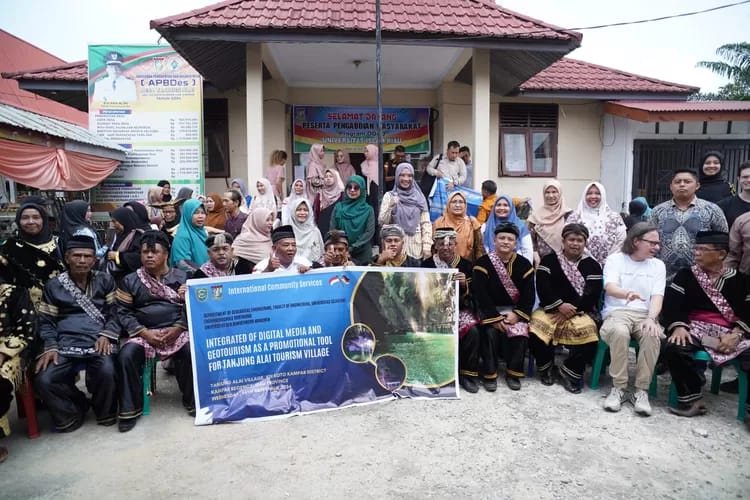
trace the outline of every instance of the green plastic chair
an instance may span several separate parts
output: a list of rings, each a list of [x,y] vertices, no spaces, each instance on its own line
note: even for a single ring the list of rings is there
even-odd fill
[[[712,372],[711,393],[716,395],[720,393],[721,376],[724,366],[732,365],[736,369],[738,376],[738,401],[737,420],[743,421],[746,413],[747,394],[748,380],[747,373],[741,370],[739,361],[735,359],[724,365],[712,368]],[[677,405],[677,399],[678,395],[675,385],[673,381],[670,386],[669,399],[669,406],[674,407]],[[699,361],[709,362],[712,360],[706,351],[697,351],[694,356],[694,360]]]
[[[157,354],[154,358],[146,359],[144,366],[143,377],[143,386],[144,394],[142,415],[150,415],[150,398],[156,390],[156,367],[160,358]]]
[[[592,367],[590,383],[590,388],[594,390],[599,389],[599,382],[605,357],[609,351],[609,347],[607,343],[600,339],[598,343],[596,356]],[[656,371],[654,371],[649,389],[649,396],[656,399],[658,391]],[[629,347],[634,348],[636,353],[636,359],[639,353],[639,345],[637,341],[631,339]]]

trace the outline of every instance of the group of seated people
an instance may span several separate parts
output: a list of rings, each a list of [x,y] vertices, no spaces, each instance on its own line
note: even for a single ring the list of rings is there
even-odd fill
[[[111,248],[104,249],[83,223],[63,225],[59,238],[52,234],[43,200],[28,198],[16,212],[17,235],[0,245],[0,416],[0,429],[7,431],[7,414],[13,394],[30,364],[35,390],[48,409],[58,432],[72,432],[82,425],[90,405],[100,425],[117,425],[121,432],[132,430],[143,410],[143,368],[147,359],[171,359],[186,411],[194,415],[193,379],[184,302],[187,279],[252,273],[303,273],[313,268],[354,265],[455,269],[460,291],[459,332],[459,383],[467,392],[496,391],[502,357],[509,389],[520,390],[526,350],[536,358],[540,381],[547,386],[558,382],[570,393],[581,393],[586,365],[592,362],[600,338],[610,346],[612,386],[603,408],[617,412],[628,399],[640,415],[652,414],[647,391],[661,351],[680,395],[674,413],[688,417],[706,412],[700,393],[705,380],[692,357],[697,350],[706,350],[716,365],[737,359],[742,370],[750,371],[750,287],[747,276],[723,265],[729,238],[723,231],[699,231],[694,247],[695,265],[679,271],[667,288],[665,265],[658,258],[660,230],[644,222],[634,224],[625,235],[614,231],[619,247],[602,238],[592,245],[591,227],[607,233],[609,212],[594,220],[584,208],[580,220],[558,217],[563,204],[558,184],[545,189],[545,204],[526,223],[517,216],[512,198],[498,195],[482,224],[468,214],[464,196],[451,194],[443,217],[431,224],[424,196],[414,182],[413,166],[405,162],[396,167],[394,188],[383,197],[379,215],[379,251],[373,256],[374,212],[366,200],[366,180],[356,175],[346,180],[346,196],[333,204],[331,223],[316,259],[305,254],[310,239],[293,223],[274,226],[275,214],[263,206],[250,212],[240,234],[204,229],[206,208],[200,200],[190,199],[181,204],[180,227],[174,235],[149,226],[144,206],[133,201],[111,213],[117,236]],[[639,342],[634,393],[628,393],[628,348],[631,338]],[[606,206],[602,185],[593,182],[584,194],[587,205]],[[76,388],[73,374],[84,362],[86,366],[86,383],[91,399]],[[556,346],[566,346],[569,355],[559,366],[555,360]],[[523,244],[530,235],[535,241],[530,257],[524,255]],[[252,251],[252,262],[241,262]]]

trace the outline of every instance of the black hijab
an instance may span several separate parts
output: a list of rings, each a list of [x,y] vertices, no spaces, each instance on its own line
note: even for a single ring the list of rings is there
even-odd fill
[[[164,202],[168,202],[172,200],[172,198],[171,194],[163,194],[163,193],[159,196],[161,196],[161,200]],[[167,185],[172,185],[166,180],[160,180],[157,184],[158,187],[162,188]]]
[[[117,234],[115,241],[113,245],[113,250],[117,250],[122,241],[134,230],[139,228],[140,224],[134,211],[123,206],[114,210],[110,215],[112,219],[113,219],[123,226],[124,230],[121,234]]]
[[[49,218],[44,205],[44,200],[38,197],[31,197],[23,202],[17,211],[15,221],[17,228],[17,232],[18,238],[30,244],[39,245],[49,242],[53,237],[49,225]],[[42,230],[36,235],[31,235],[24,232],[21,228],[20,220],[23,212],[29,209],[36,210],[40,215],[42,219]]]
[[[137,201],[128,201],[122,207],[128,207],[132,209],[136,216],[137,228],[147,231],[152,229],[149,216],[146,207]]]
[[[698,166],[700,187],[695,195],[699,198],[715,203],[734,194],[733,186],[726,180],[726,176],[724,168],[724,155],[718,151],[707,151],[702,157]],[[720,163],[720,169],[715,175],[706,175],[703,171],[703,166],[706,160],[710,156],[716,157]]]
[[[66,244],[77,231],[83,227],[92,229],[86,218],[86,214],[88,211],[89,203],[83,200],[74,200],[65,204],[62,211],[61,224],[61,232],[62,245],[65,249]]]

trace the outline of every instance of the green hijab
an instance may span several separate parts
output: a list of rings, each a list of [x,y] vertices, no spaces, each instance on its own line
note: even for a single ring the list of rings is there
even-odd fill
[[[173,268],[180,261],[190,261],[200,266],[209,261],[206,243],[207,233],[204,228],[193,225],[192,218],[197,209],[201,208],[205,209],[202,204],[198,199],[188,199],[182,206],[180,223],[174,238],[171,250],[170,259],[170,264]]]
[[[343,199],[337,203],[334,215],[336,228],[344,231],[347,235],[350,242],[357,241],[361,235],[365,232],[369,215],[372,210],[366,199],[366,187],[364,178],[358,175],[353,175],[346,181],[345,187],[354,182],[360,186],[359,197],[355,199],[349,198],[347,189]]]

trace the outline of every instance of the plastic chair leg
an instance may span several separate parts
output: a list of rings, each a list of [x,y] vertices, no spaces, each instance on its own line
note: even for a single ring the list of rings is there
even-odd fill
[[[712,394],[719,394],[723,367],[714,367],[712,370],[712,377],[711,386],[710,390]]]
[[[150,415],[150,399],[156,389],[156,367],[159,360],[159,356],[155,357],[150,359],[147,359],[144,365],[143,378],[143,389],[144,393],[143,404],[143,410],[142,415]]]
[[[746,415],[747,396],[748,384],[748,374],[741,369],[739,362],[735,361],[734,365],[737,371],[738,377],[738,403],[737,420],[743,421]]]
[[[30,378],[27,376],[25,381],[21,388],[16,392],[18,412],[21,418],[25,417],[27,421],[27,431],[29,439],[35,439],[40,436],[33,389]]]
[[[607,344],[602,340],[600,339],[598,343],[596,356],[595,357],[591,372],[590,387],[592,389],[599,389],[599,381],[601,373],[605,355],[609,348]]]

